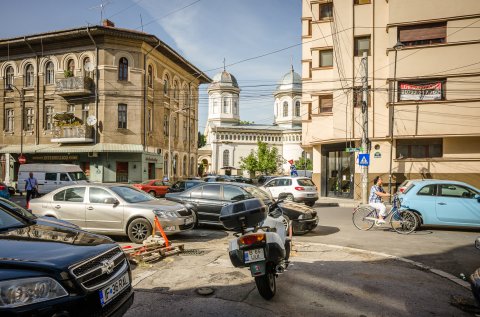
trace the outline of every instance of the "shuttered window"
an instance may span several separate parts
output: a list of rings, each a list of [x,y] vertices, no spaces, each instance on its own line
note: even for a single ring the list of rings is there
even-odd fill
[[[446,43],[446,23],[431,23],[433,24],[411,25],[413,26],[400,27],[398,32],[398,37],[400,42],[407,46],[423,45],[427,45],[441,43]]]

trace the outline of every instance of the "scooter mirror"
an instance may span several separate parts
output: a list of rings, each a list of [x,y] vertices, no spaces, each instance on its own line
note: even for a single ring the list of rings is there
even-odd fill
[[[475,247],[480,250],[480,237],[478,237],[475,241]]]

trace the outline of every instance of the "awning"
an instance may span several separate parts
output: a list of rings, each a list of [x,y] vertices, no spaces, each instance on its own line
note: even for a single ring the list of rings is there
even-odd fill
[[[93,145],[69,145],[67,146],[59,144],[27,145],[23,145],[23,153],[29,154],[30,153],[74,153],[103,152],[144,153],[143,146],[139,144],[127,144],[105,143],[101,143]],[[20,153],[20,145],[8,145],[0,148],[0,153]]]

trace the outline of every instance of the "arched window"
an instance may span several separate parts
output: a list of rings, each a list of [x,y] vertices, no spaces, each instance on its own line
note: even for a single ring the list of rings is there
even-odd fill
[[[288,115],[288,102],[285,101],[283,104],[283,117],[287,117]]]
[[[300,101],[296,101],[295,106],[295,116],[298,117],[300,116]]]
[[[168,175],[169,173],[168,174],[169,162],[168,164],[169,160],[169,155],[167,154],[165,154],[164,159],[164,175]]]
[[[28,64],[25,69],[25,86],[28,87],[33,87],[34,83],[34,69],[32,64]]]
[[[163,85],[163,89],[164,95],[168,95],[169,91],[169,79],[168,75],[165,75]]]
[[[178,174],[177,175],[178,170],[177,168],[178,160],[178,156],[179,155],[175,154],[172,164],[173,170],[174,175],[177,176]]]
[[[223,111],[226,115],[227,114],[231,111],[229,111],[228,102],[227,98],[224,98],[223,101]]]
[[[127,81],[128,79],[128,62],[127,58],[123,57],[119,59],[118,76],[118,80],[121,81]]]
[[[83,61],[83,72],[85,77],[93,77],[91,76],[92,72],[92,67],[91,62],[89,57],[85,57]]]
[[[73,59],[69,59],[67,63],[67,69],[66,69],[70,74],[70,76],[74,76],[75,68],[75,64]]]
[[[187,176],[188,175],[187,166],[187,157],[186,154],[183,158],[183,175]]]
[[[223,153],[223,166],[226,167],[224,166],[229,166],[229,150],[224,150]]]
[[[6,88],[10,88],[10,85],[12,85],[14,81],[14,70],[12,66],[8,66],[6,70],[5,77],[5,86]]]
[[[50,84],[54,84],[55,79],[54,76],[54,67],[53,62],[49,61],[50,62],[47,62],[45,69],[45,84],[49,85]]]
[[[174,96],[173,94],[174,99],[176,99],[176,101],[179,97],[179,93],[178,82],[176,81],[174,81],[173,88],[173,92]]]
[[[153,69],[152,65],[149,65],[148,68],[148,74],[147,78],[148,84],[147,82],[148,86],[148,87],[153,88]]]

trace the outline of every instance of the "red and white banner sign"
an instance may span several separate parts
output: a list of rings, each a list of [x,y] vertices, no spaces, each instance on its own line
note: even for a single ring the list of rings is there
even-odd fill
[[[442,100],[442,82],[434,82],[436,83],[420,84],[416,84],[400,83],[400,89],[399,100],[401,101],[412,100],[416,101],[433,100]]]

